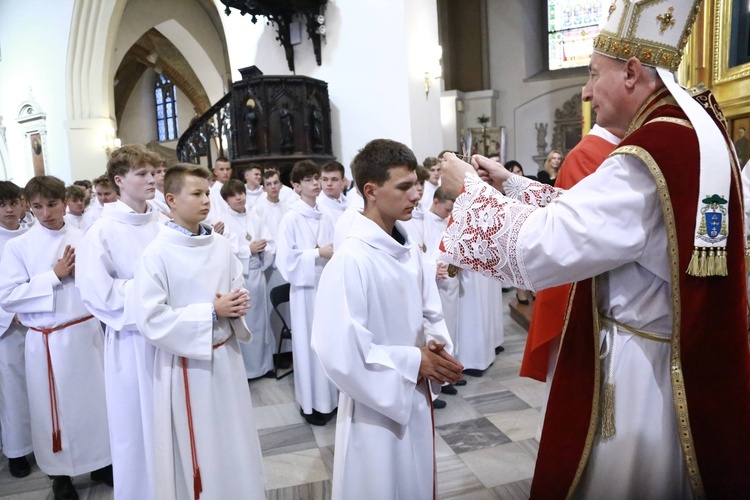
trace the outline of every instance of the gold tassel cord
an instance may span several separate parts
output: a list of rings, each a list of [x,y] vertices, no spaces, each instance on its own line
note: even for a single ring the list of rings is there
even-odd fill
[[[727,256],[726,249],[722,248],[703,248],[695,247],[686,271],[689,275],[697,277],[722,276],[728,276],[728,271]],[[746,251],[746,263],[750,263],[750,252]]]
[[[616,432],[615,419],[615,386],[613,381],[607,381],[604,386],[602,412],[601,431],[601,435],[604,440],[614,437]]]

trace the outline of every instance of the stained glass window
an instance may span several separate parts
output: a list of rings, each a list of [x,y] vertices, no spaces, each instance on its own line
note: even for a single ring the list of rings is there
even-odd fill
[[[176,89],[173,83],[163,75],[160,75],[156,82],[154,91],[155,97],[158,138],[159,141],[165,141],[177,139],[177,130]]]
[[[548,0],[548,26],[549,70],[587,66],[589,62],[594,38],[599,34],[599,24],[602,19],[602,15],[609,7],[611,0],[595,0],[587,1],[565,0]]]

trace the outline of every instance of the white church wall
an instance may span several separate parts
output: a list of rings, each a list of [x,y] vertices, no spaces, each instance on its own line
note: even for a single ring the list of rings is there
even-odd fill
[[[533,124],[542,122],[549,123],[546,142],[551,144],[555,109],[576,94],[588,79],[582,70],[580,76],[559,77],[552,73],[541,73],[546,66],[543,56],[546,37],[543,29],[546,12],[540,2],[533,2],[526,0],[495,0],[487,3],[491,85],[498,93],[496,125],[505,126],[507,131],[507,159],[515,159],[521,163],[528,174],[536,171],[536,165],[532,158],[536,153],[537,134]]]
[[[332,112],[333,146],[335,155],[347,167],[358,150],[373,138],[388,138],[400,141],[414,148],[418,159],[438,153],[443,145],[439,115],[439,91],[433,86],[434,97],[426,101],[424,95],[424,69],[409,66],[417,47],[437,45],[437,19],[434,0],[408,0],[356,1],[330,0],[325,11],[327,33],[322,48],[322,65],[318,66],[314,57],[312,43],[303,32],[302,43],[294,48],[296,74],[328,81]],[[222,14],[232,69],[232,80],[240,80],[239,68],[255,65],[267,75],[290,75],[283,49],[276,40],[276,31],[260,17],[254,26],[248,17],[233,11],[229,17]],[[407,38],[407,30],[417,30],[425,39]],[[418,22],[408,15],[419,15]],[[417,117],[412,120],[412,107]],[[424,14],[431,9],[431,15]]]
[[[16,119],[21,104],[29,98],[29,88],[33,93],[33,98],[46,114],[46,150],[45,165],[47,174],[57,176],[66,182],[71,182],[68,142],[63,124],[67,117],[64,75],[73,0],[38,0],[32,9],[26,2],[0,1],[0,49],[2,53],[0,64],[0,80],[2,87],[0,98],[0,111],[6,131],[8,157],[7,176],[22,187],[33,175],[30,147]]]
[[[177,47],[188,62],[206,91],[211,103],[218,101],[225,93],[225,78],[229,72],[225,66],[222,42],[206,12],[195,1],[175,0],[128,0],[122,15],[116,39],[111,71],[113,76],[128,50],[145,32],[154,27],[167,37]]]
[[[122,144],[139,144],[144,145],[158,138],[155,114],[154,87],[157,76],[156,72],[149,68],[143,74],[132,91],[124,108],[118,131]]]

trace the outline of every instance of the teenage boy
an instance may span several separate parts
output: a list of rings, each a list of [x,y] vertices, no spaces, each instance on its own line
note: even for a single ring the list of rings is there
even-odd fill
[[[156,346],[154,369],[154,422],[156,498],[166,500],[195,498],[214,499],[241,498],[256,500],[265,498],[260,447],[253,419],[253,410],[238,341],[248,342],[252,337],[243,319],[249,300],[244,284],[241,262],[234,256],[229,239],[217,235],[204,221],[209,211],[209,173],[205,168],[178,163],[167,170],[165,178],[165,197],[174,219],[161,226],[157,239],[147,246],[135,270],[134,291],[140,302],[136,314],[137,324],[143,335]]]
[[[169,208],[166,203],[164,195],[164,178],[166,170],[166,164],[160,157],[160,163],[154,165],[155,169],[154,173],[155,189],[154,197],[149,203],[158,211],[168,216],[169,216]]]
[[[424,193],[420,203],[421,208],[423,212],[427,213],[432,205],[434,193],[439,186],[441,171],[441,165],[437,157],[426,157],[423,163],[424,168],[426,168],[429,174],[424,186]]]
[[[265,271],[273,262],[275,254],[275,243],[271,240],[269,232],[254,212],[249,213],[246,209],[246,187],[240,180],[231,179],[221,188],[221,195],[228,205],[224,236],[228,237],[235,254],[242,264],[244,280],[244,286],[248,291],[251,300],[245,320],[249,330],[253,333],[253,342],[240,344],[248,380],[258,378],[273,370],[273,356],[274,348],[273,335],[268,324],[269,317]]]
[[[246,187],[246,210],[249,211],[257,202],[263,194],[264,190],[262,184],[262,167],[257,164],[250,164],[242,169],[242,175],[244,179]]]
[[[227,207],[225,202],[221,196],[220,192],[223,185],[231,179],[232,171],[232,167],[230,162],[227,158],[221,157],[215,161],[213,172],[216,180],[210,188],[211,193],[210,198],[211,205],[209,214],[206,221],[214,225],[214,229],[219,233],[223,233],[223,225],[224,213]],[[216,225],[223,224],[217,228]]]
[[[0,263],[0,305],[5,311],[16,314],[20,323],[28,327],[25,349],[27,386],[30,406],[33,447],[37,463],[42,471],[52,477],[55,499],[78,498],[70,476],[91,472],[92,479],[104,481],[111,485],[112,477],[103,367],[103,337],[100,324],[87,310],[74,283],[75,251],[82,237],[81,231],[63,222],[66,209],[64,182],[54,177],[40,176],[31,179],[23,190],[38,221],[28,232],[6,243]]]
[[[326,376],[319,361],[311,350],[310,337],[314,311],[314,304],[318,283],[323,269],[333,254],[333,224],[329,217],[317,208],[316,199],[320,192],[320,168],[309,159],[295,163],[291,173],[292,182],[301,199],[293,203],[284,217],[279,228],[277,250],[277,265],[284,278],[291,284],[290,301],[295,394],[302,415],[311,425],[324,425],[333,417],[337,404],[337,389]]]
[[[454,383],[461,378],[461,365],[449,354],[452,345],[443,319],[434,275],[424,268],[422,251],[409,242],[401,222],[409,219],[420,195],[417,188],[416,159],[409,148],[397,142],[382,139],[369,142],[353,159],[355,182],[365,198],[365,209],[323,273],[315,309],[337,313],[316,315],[313,325],[313,347],[329,376],[341,390],[336,433],[332,498],[336,500],[357,498],[388,499],[432,499],[436,497],[433,415],[431,401],[444,382]]]
[[[155,171],[162,158],[140,145],[126,145],[113,151],[107,165],[107,175],[120,192],[119,200],[104,205],[102,217],[89,228],[77,250],[78,257],[87,264],[77,269],[76,282],[86,307],[105,325],[105,373],[107,406],[110,425],[110,441],[115,479],[115,499],[137,498],[146,500],[154,498],[152,381],[153,349],[142,337],[136,325],[135,310],[140,307],[139,298],[133,295],[133,275],[136,263],[146,246],[155,239],[159,226],[159,214],[148,202],[153,199],[155,191]]]
[[[26,227],[31,227],[36,223],[36,219],[33,214],[29,209],[29,205],[22,191],[21,200],[21,207],[20,224]]]
[[[85,211],[90,201],[90,198],[83,187],[75,185],[71,185],[66,188],[67,207],[68,211],[65,216],[65,222],[75,227],[80,229]]]
[[[113,203],[120,197],[115,186],[110,180],[106,174],[105,174],[93,180],[94,189],[96,196],[96,200],[92,208],[86,212],[81,223],[81,229],[85,231],[97,220],[101,217],[104,205],[108,203]]]
[[[263,174],[263,186],[265,195],[261,197],[251,211],[261,222],[263,226],[268,232],[271,241],[278,242],[278,230],[282,219],[288,208],[288,204],[281,200],[280,194],[283,186],[278,171],[271,169],[266,169]],[[268,293],[275,287],[287,283],[277,268],[276,259],[274,254],[272,261],[265,272]],[[274,345],[278,345],[279,337],[281,333],[282,324],[274,312],[269,297],[267,301],[267,309],[269,313],[269,326],[276,339]],[[285,316],[285,320],[290,326],[291,322],[287,305],[280,307],[280,312]],[[282,352],[288,352],[291,347],[282,345]]]
[[[0,425],[3,452],[9,460],[9,472],[14,477],[25,477],[31,473],[31,467],[26,456],[33,451],[28,397],[27,393],[24,354],[26,328],[16,321],[12,312],[8,312],[0,308]],[[0,257],[7,242],[25,233],[29,228],[20,224],[21,210],[21,189],[10,181],[0,181]]]
[[[427,248],[425,240],[424,218],[425,212],[422,208],[419,201],[415,206],[412,216],[404,225],[409,237],[410,242],[415,245],[423,254],[427,252]],[[429,171],[421,165],[417,165],[415,173],[417,177],[417,184],[416,188],[421,200],[424,196],[424,187],[426,182],[429,177]],[[429,211],[429,204],[427,208]]]
[[[346,185],[344,179],[345,172],[342,164],[335,161],[329,161],[322,166],[320,180],[322,191],[317,198],[317,202],[320,209],[330,217],[335,225],[336,223],[347,207],[347,199],[343,194],[343,190]]]

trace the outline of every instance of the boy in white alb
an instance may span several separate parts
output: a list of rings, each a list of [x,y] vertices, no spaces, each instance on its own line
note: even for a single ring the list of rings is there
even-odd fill
[[[348,205],[346,196],[344,196],[343,191],[346,186],[344,178],[345,172],[342,164],[335,161],[329,161],[321,167],[320,181],[322,189],[317,198],[317,202],[319,209],[328,215],[335,225],[338,220],[346,209]]]
[[[102,217],[89,228],[77,250],[79,259],[87,264],[77,269],[76,282],[86,307],[105,325],[105,376],[108,414],[110,425],[110,442],[115,480],[115,499],[137,498],[147,500],[156,498],[153,469],[153,395],[152,384],[154,349],[142,336],[136,325],[135,310],[140,308],[139,298],[133,294],[133,275],[136,263],[147,245],[156,238],[159,228],[159,212],[155,211],[148,202],[153,199],[155,191],[155,166],[162,160],[158,155],[138,145],[126,145],[113,151],[107,165],[107,174],[120,191],[120,199],[104,205]]]
[[[83,187],[75,185],[71,185],[66,188],[67,209],[68,211],[65,216],[65,222],[70,224],[75,227],[80,229],[85,211],[90,201],[90,198]]]
[[[80,225],[80,229],[85,232],[93,223],[101,217],[104,205],[110,203],[117,201],[119,195],[106,174],[94,179],[93,183],[96,199],[91,209],[86,211]]]
[[[243,167],[242,176],[245,181],[246,191],[246,210],[249,212],[262,196],[265,193],[262,185],[262,167],[257,164],[250,164],[245,167]]]
[[[260,197],[251,212],[261,223],[268,232],[272,241],[278,242],[278,232],[282,218],[286,213],[288,205],[280,199],[282,185],[278,171],[271,169],[266,169],[263,173],[263,183],[264,195]],[[275,254],[269,266],[265,272],[268,293],[274,288],[287,283],[277,268]],[[275,345],[278,345],[282,327],[281,322],[273,311],[269,296],[267,303],[267,309],[269,313],[269,326],[275,337]],[[279,310],[283,315],[287,325],[291,325],[291,319],[289,315],[288,304],[280,306]],[[289,352],[292,347],[282,345],[282,352]]]
[[[221,196],[220,192],[223,185],[231,178],[232,172],[232,167],[230,161],[224,157],[220,157],[215,162],[213,173],[216,179],[210,190],[210,201],[211,205],[209,214],[207,218],[207,222],[213,225],[215,230],[221,235],[223,232],[223,225],[224,213],[227,207],[226,203]]]
[[[15,477],[25,477],[31,473],[31,467],[26,456],[33,451],[29,408],[26,381],[24,351],[26,328],[15,319],[15,315],[0,308],[0,427],[3,453],[9,460],[9,473]],[[21,206],[21,189],[10,181],[0,181],[0,257],[7,242],[25,233],[29,228],[20,224]]]
[[[238,498],[256,500],[265,498],[260,446],[253,418],[253,410],[238,341],[250,341],[252,337],[243,319],[249,300],[246,290],[241,289],[244,283],[241,264],[234,254],[228,239],[217,235],[204,221],[209,211],[209,171],[196,165],[178,164],[167,170],[165,178],[165,198],[175,219],[161,226],[157,239],[146,247],[135,271],[134,291],[140,302],[136,315],[137,324],[144,337],[156,346],[154,369],[154,390],[156,499],[163,500]]]
[[[33,446],[36,460],[41,470],[52,477],[55,498],[78,498],[70,476],[91,472],[91,478],[112,484],[112,476],[103,369],[103,337],[100,324],[87,310],[74,283],[75,251],[82,237],[82,231],[64,223],[65,207],[65,184],[54,176],[38,176],[30,179],[23,191],[38,222],[26,233],[7,242],[0,260],[0,305],[6,312],[15,313],[22,324],[28,327],[25,349],[26,375],[30,409]]]
[[[248,380],[258,378],[273,370],[273,357],[274,347],[273,336],[268,323],[269,319],[266,280],[264,272],[273,262],[275,255],[275,244],[271,238],[269,232],[254,212],[248,213],[246,209],[246,188],[240,180],[231,179],[221,188],[221,194],[228,206],[226,213],[224,234],[230,241],[235,254],[242,264],[245,285],[250,297],[250,303],[245,320],[248,328],[253,334],[253,342],[240,344]]]
[[[301,414],[311,425],[325,425],[333,416],[337,405],[338,393],[336,388],[326,376],[310,345],[310,335],[314,312],[314,303],[321,272],[333,254],[333,224],[329,217],[316,208],[316,199],[320,191],[320,168],[311,160],[303,160],[294,165],[291,176],[294,187],[299,190],[301,199],[293,203],[282,220],[278,235],[277,250],[277,265],[284,278],[291,284],[290,301],[295,391]]]
[[[364,215],[360,214],[349,235],[323,272],[315,309],[334,313],[316,315],[313,322],[312,344],[327,374],[341,390],[340,405],[337,418],[332,499],[397,499],[424,500],[437,498],[432,400],[444,382],[453,383],[460,379],[462,367],[450,354],[452,345],[443,320],[434,274],[425,269],[421,251],[408,240],[401,221],[408,220],[419,198],[415,172],[416,160],[408,146],[389,140],[375,140],[367,144],[353,160],[355,180],[365,199]]]
[[[158,158],[161,160],[160,163],[155,165],[154,177],[155,183],[155,188],[154,198],[148,202],[156,209],[156,210],[170,217],[169,208],[165,201],[164,192],[164,179],[166,168],[166,166],[162,158]]]
[[[438,158],[434,157],[426,157],[423,163],[424,168],[429,172],[429,176],[425,183],[423,196],[420,202],[420,207],[425,213],[431,209],[434,193],[439,187],[441,172],[441,164]]]

